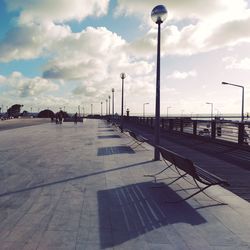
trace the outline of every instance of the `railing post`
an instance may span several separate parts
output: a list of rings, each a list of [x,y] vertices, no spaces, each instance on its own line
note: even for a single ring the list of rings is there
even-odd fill
[[[183,133],[183,126],[184,122],[183,119],[180,119],[180,132]]]
[[[239,123],[238,126],[238,144],[243,144],[244,142],[244,123]]]
[[[211,138],[214,139],[216,138],[216,121],[214,120],[212,121],[211,122]]]
[[[193,123],[193,135],[197,135],[197,120],[194,120]]]
[[[153,118],[151,117],[150,123],[150,127],[153,128]]]
[[[164,118],[162,118],[161,121],[162,125],[162,129],[164,129]]]
[[[173,129],[174,121],[175,120],[171,119],[169,121],[169,131],[172,131]]]

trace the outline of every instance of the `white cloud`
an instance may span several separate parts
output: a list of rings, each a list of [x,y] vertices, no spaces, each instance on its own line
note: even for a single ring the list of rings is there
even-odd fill
[[[166,77],[169,79],[176,79],[183,80],[189,77],[195,77],[197,74],[195,70],[190,71],[186,72],[175,71],[171,74]]]
[[[46,79],[39,77],[29,78],[24,76],[19,72],[13,72],[10,76],[6,77],[5,82],[8,82],[10,89],[11,87],[10,92],[14,95],[21,97],[38,96],[44,93],[52,92],[58,90],[58,85],[47,79]]]
[[[64,39],[69,35],[71,31],[68,26],[58,25],[48,22],[44,22],[40,24],[31,24],[22,26],[18,26],[14,28],[7,33],[5,38],[0,42],[0,61],[4,62],[8,62],[14,60],[27,59],[31,59],[47,55],[48,51],[54,53],[50,49],[53,44],[58,42],[63,39]]]
[[[227,63],[226,68],[227,69],[237,69],[246,70],[250,70],[250,58],[248,57],[246,57],[240,60],[237,60],[237,58],[231,57],[227,57],[223,58],[223,61]]]
[[[6,77],[1,75],[0,76],[0,84],[2,84],[6,83]]]
[[[0,54],[3,61],[7,61],[21,59],[35,58],[45,54],[52,55],[50,60],[43,68],[44,70],[43,77],[47,79],[54,79],[66,81],[74,80],[78,85],[73,93],[89,96],[94,94],[91,88],[96,90],[95,95],[100,98],[110,91],[110,86],[117,86],[120,73],[124,71],[129,73],[132,77],[133,81],[139,81],[145,76],[151,75],[153,70],[154,64],[147,61],[138,59],[130,55],[127,50],[129,45],[126,41],[116,34],[103,27],[96,28],[90,27],[77,33],[73,33],[69,27],[46,22],[38,25],[34,24],[20,27],[20,32],[13,33],[12,39],[8,39],[7,45],[6,40],[0,44]],[[16,36],[19,37],[20,33],[23,29],[28,31],[29,39],[23,42],[21,38],[21,43],[11,42],[16,40]],[[136,84],[133,89],[139,88],[140,84]],[[17,53],[10,53],[15,50]],[[22,93],[25,95],[27,91]],[[103,83],[109,83],[108,85]]]
[[[162,26],[162,55],[190,55],[209,51],[227,46],[234,46],[243,42],[250,42],[250,33],[249,29],[250,21],[250,9],[248,9],[247,1],[243,0],[235,0],[229,1],[223,0],[213,1],[207,0],[200,2],[196,0],[186,1],[176,0],[178,1],[169,1],[165,0],[161,1],[126,0],[118,0],[117,14],[134,15],[139,17],[147,12],[147,21],[153,6],[160,4],[165,4],[168,8],[169,16]],[[150,29],[144,37],[138,39],[130,44],[129,50],[136,55],[144,57],[149,57],[155,54],[157,31],[157,25],[150,21]]]
[[[129,74],[125,81],[136,82],[129,90],[134,91],[140,89],[140,80],[145,86],[144,78],[152,75],[154,64],[144,60],[140,60],[130,56],[126,49],[128,45],[126,41],[116,34],[103,27],[95,28],[88,27],[86,30],[76,34],[72,33],[66,38],[55,44],[53,48],[54,54],[54,58],[45,68],[44,77],[49,78],[72,80],[76,80],[80,82],[79,86],[72,92],[75,94],[80,94],[93,97],[94,93],[97,98],[100,98],[110,91],[111,86],[116,86],[120,82],[119,77],[121,72],[129,72]]]
[[[38,23],[45,20],[48,21],[59,22],[63,22],[71,20],[76,20],[80,21],[84,19],[88,16],[101,16],[107,14],[109,2],[109,0],[90,0],[92,1],[84,0],[71,0],[70,2],[67,0],[55,0],[57,1],[49,0],[31,0],[33,1],[25,0],[20,1],[18,0],[5,0],[9,10],[12,11],[20,10],[20,17],[19,22],[22,24],[26,24],[32,22]]]
[[[235,20],[223,23],[214,23],[214,21],[209,19],[205,21],[201,21],[195,24],[188,24],[181,28],[175,25],[168,25],[162,28],[162,37],[161,41],[162,49],[162,55],[191,55],[209,51],[228,46],[234,46],[243,42],[250,42],[250,33],[249,29],[250,21],[250,11],[247,18]],[[144,37],[138,39],[130,44],[129,51],[135,55],[147,58],[155,54],[157,41],[156,42],[157,34],[157,30],[154,26]]]
[[[116,64],[116,67],[121,67],[124,61],[128,60],[126,56],[123,52],[123,46],[127,43],[123,39],[105,28],[94,28],[88,27],[87,29],[77,33],[71,33],[64,39],[54,43],[51,47],[51,49],[54,53],[54,57],[45,68],[44,76],[50,78],[79,79],[87,79],[100,80],[106,77],[108,69],[112,64]]]
[[[119,99],[121,84],[120,73],[124,71],[128,75],[125,81],[126,94],[129,100],[134,103],[134,111],[137,107],[138,103],[148,102],[152,103],[155,89],[155,79],[154,64],[151,59],[156,53],[157,26],[150,20],[150,12],[155,4],[167,4],[169,16],[162,26],[162,55],[192,55],[217,49],[250,41],[249,25],[250,21],[250,16],[246,1],[242,0],[223,0],[213,1],[209,0],[199,1],[195,0],[185,1],[180,0],[170,1],[164,0],[160,2],[155,0],[118,0],[118,6],[115,14],[135,15],[144,23],[145,35],[129,43],[120,36],[104,27],[95,28],[90,27],[78,32],[73,32],[67,22],[71,20],[82,20],[88,16],[98,16],[107,14],[109,1],[96,1],[72,0],[70,5],[67,0],[49,1],[51,0],[40,1],[36,0],[32,1],[5,0],[10,10],[21,11],[17,26],[8,33],[0,43],[0,61],[5,62],[23,59],[27,60],[35,58],[44,57],[50,61],[42,67],[44,74],[41,78],[27,78],[19,73],[15,73],[5,79],[0,77],[0,82],[10,81],[13,96],[26,96],[29,101],[39,97],[44,103],[60,102],[76,104],[82,101],[88,102],[105,100],[112,87],[116,88],[117,99]],[[197,76],[195,71],[188,71],[184,67],[183,72],[176,71],[167,78],[184,79]],[[248,60],[243,60],[228,61],[228,67],[247,68]],[[59,81],[63,83],[59,86],[68,91],[62,98],[52,97],[50,92],[57,90]],[[162,86],[163,93],[171,91],[177,96],[179,89],[168,90]],[[178,65],[178,57],[172,66]],[[198,59],[192,57],[197,64]],[[52,81],[48,79],[56,79]]]
[[[141,0],[118,0],[118,5],[116,9],[116,14],[121,15],[132,15],[136,16],[141,19],[141,15],[142,16],[149,18],[152,10],[154,6],[161,4],[165,5],[168,11],[168,17],[167,21],[178,20],[190,19],[197,20],[205,20],[212,17],[222,19],[233,19],[236,17],[241,17],[243,12],[247,7],[247,1],[243,0],[233,0],[229,1],[225,0],[219,0],[215,1],[207,0],[200,1],[194,0],[185,1],[181,0],[167,1],[169,0],[147,0],[149,1]]]

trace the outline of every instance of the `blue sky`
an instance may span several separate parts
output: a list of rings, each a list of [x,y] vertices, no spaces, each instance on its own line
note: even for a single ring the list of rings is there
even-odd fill
[[[250,113],[250,54],[250,17],[249,0],[217,0],[213,1],[205,0],[201,4],[196,1],[168,0],[159,1],[151,0],[95,0],[91,1],[81,0],[73,0],[69,2],[65,0],[49,1],[29,0],[0,0],[0,106],[6,107],[16,103],[24,104],[25,109],[40,110],[48,106],[55,111],[64,105],[69,112],[75,112],[80,104],[88,114],[93,103],[95,113],[100,113],[100,103],[105,101],[111,93],[111,89],[115,88],[115,110],[120,114],[121,85],[120,73],[125,72],[127,76],[125,80],[125,104],[132,114],[142,114],[143,103],[150,102],[146,107],[146,114],[154,114],[155,92],[155,63],[157,27],[150,18],[151,9],[158,4],[164,4],[168,10],[168,19],[162,24],[161,105],[161,112],[164,116],[169,106],[169,114],[210,114],[210,106],[205,102],[214,102],[214,113],[240,113],[241,101],[241,88],[220,85],[222,81],[245,85],[245,110]]]

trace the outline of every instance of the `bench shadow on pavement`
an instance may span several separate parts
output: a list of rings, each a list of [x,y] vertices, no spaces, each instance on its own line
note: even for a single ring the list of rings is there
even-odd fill
[[[146,234],[145,238],[150,237],[147,233],[165,226],[177,223],[184,223],[192,225],[199,225],[207,222],[195,209],[185,202],[172,205],[167,204],[163,201],[170,197],[174,199],[180,198],[178,194],[176,193],[166,185],[160,189],[151,189],[152,182],[143,182],[107,190],[98,191],[99,230],[100,236],[100,246],[102,249],[116,246],[145,234]],[[164,233],[162,233],[162,241],[165,238]],[[158,230],[156,234],[160,234]]]
[[[99,129],[98,132],[114,132],[114,129],[102,129],[104,130]]]
[[[98,139],[108,139],[121,138],[121,136],[117,135],[104,135],[102,136],[98,136]]]
[[[135,154],[135,152],[131,147],[127,146],[113,146],[111,147],[103,147],[99,148],[98,147],[97,156],[101,156],[117,154]]]

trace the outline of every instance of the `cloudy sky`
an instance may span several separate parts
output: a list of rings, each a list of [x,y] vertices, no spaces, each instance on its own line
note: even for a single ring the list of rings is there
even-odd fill
[[[155,73],[157,25],[150,18],[151,9],[156,5],[164,4],[168,10],[168,17],[162,25],[161,96],[161,113],[165,115],[169,106],[169,114],[210,114],[210,106],[206,102],[214,102],[214,113],[241,113],[241,88],[221,85],[221,81],[225,81],[245,86],[245,111],[250,113],[250,0],[161,0],[70,0],[0,0],[0,106],[5,111],[7,106],[17,103],[23,104],[25,110],[37,111],[48,107],[55,111],[62,107],[71,112],[77,111],[78,104],[85,109],[85,113],[90,113],[91,103],[96,114],[101,112],[101,101],[105,112],[105,101],[111,93],[111,89],[115,88],[115,110],[120,114],[121,86],[120,72],[125,72],[127,76],[125,80],[125,107],[130,109],[131,114],[142,114],[144,103],[149,103],[146,107],[146,114],[153,114],[155,106]]]

